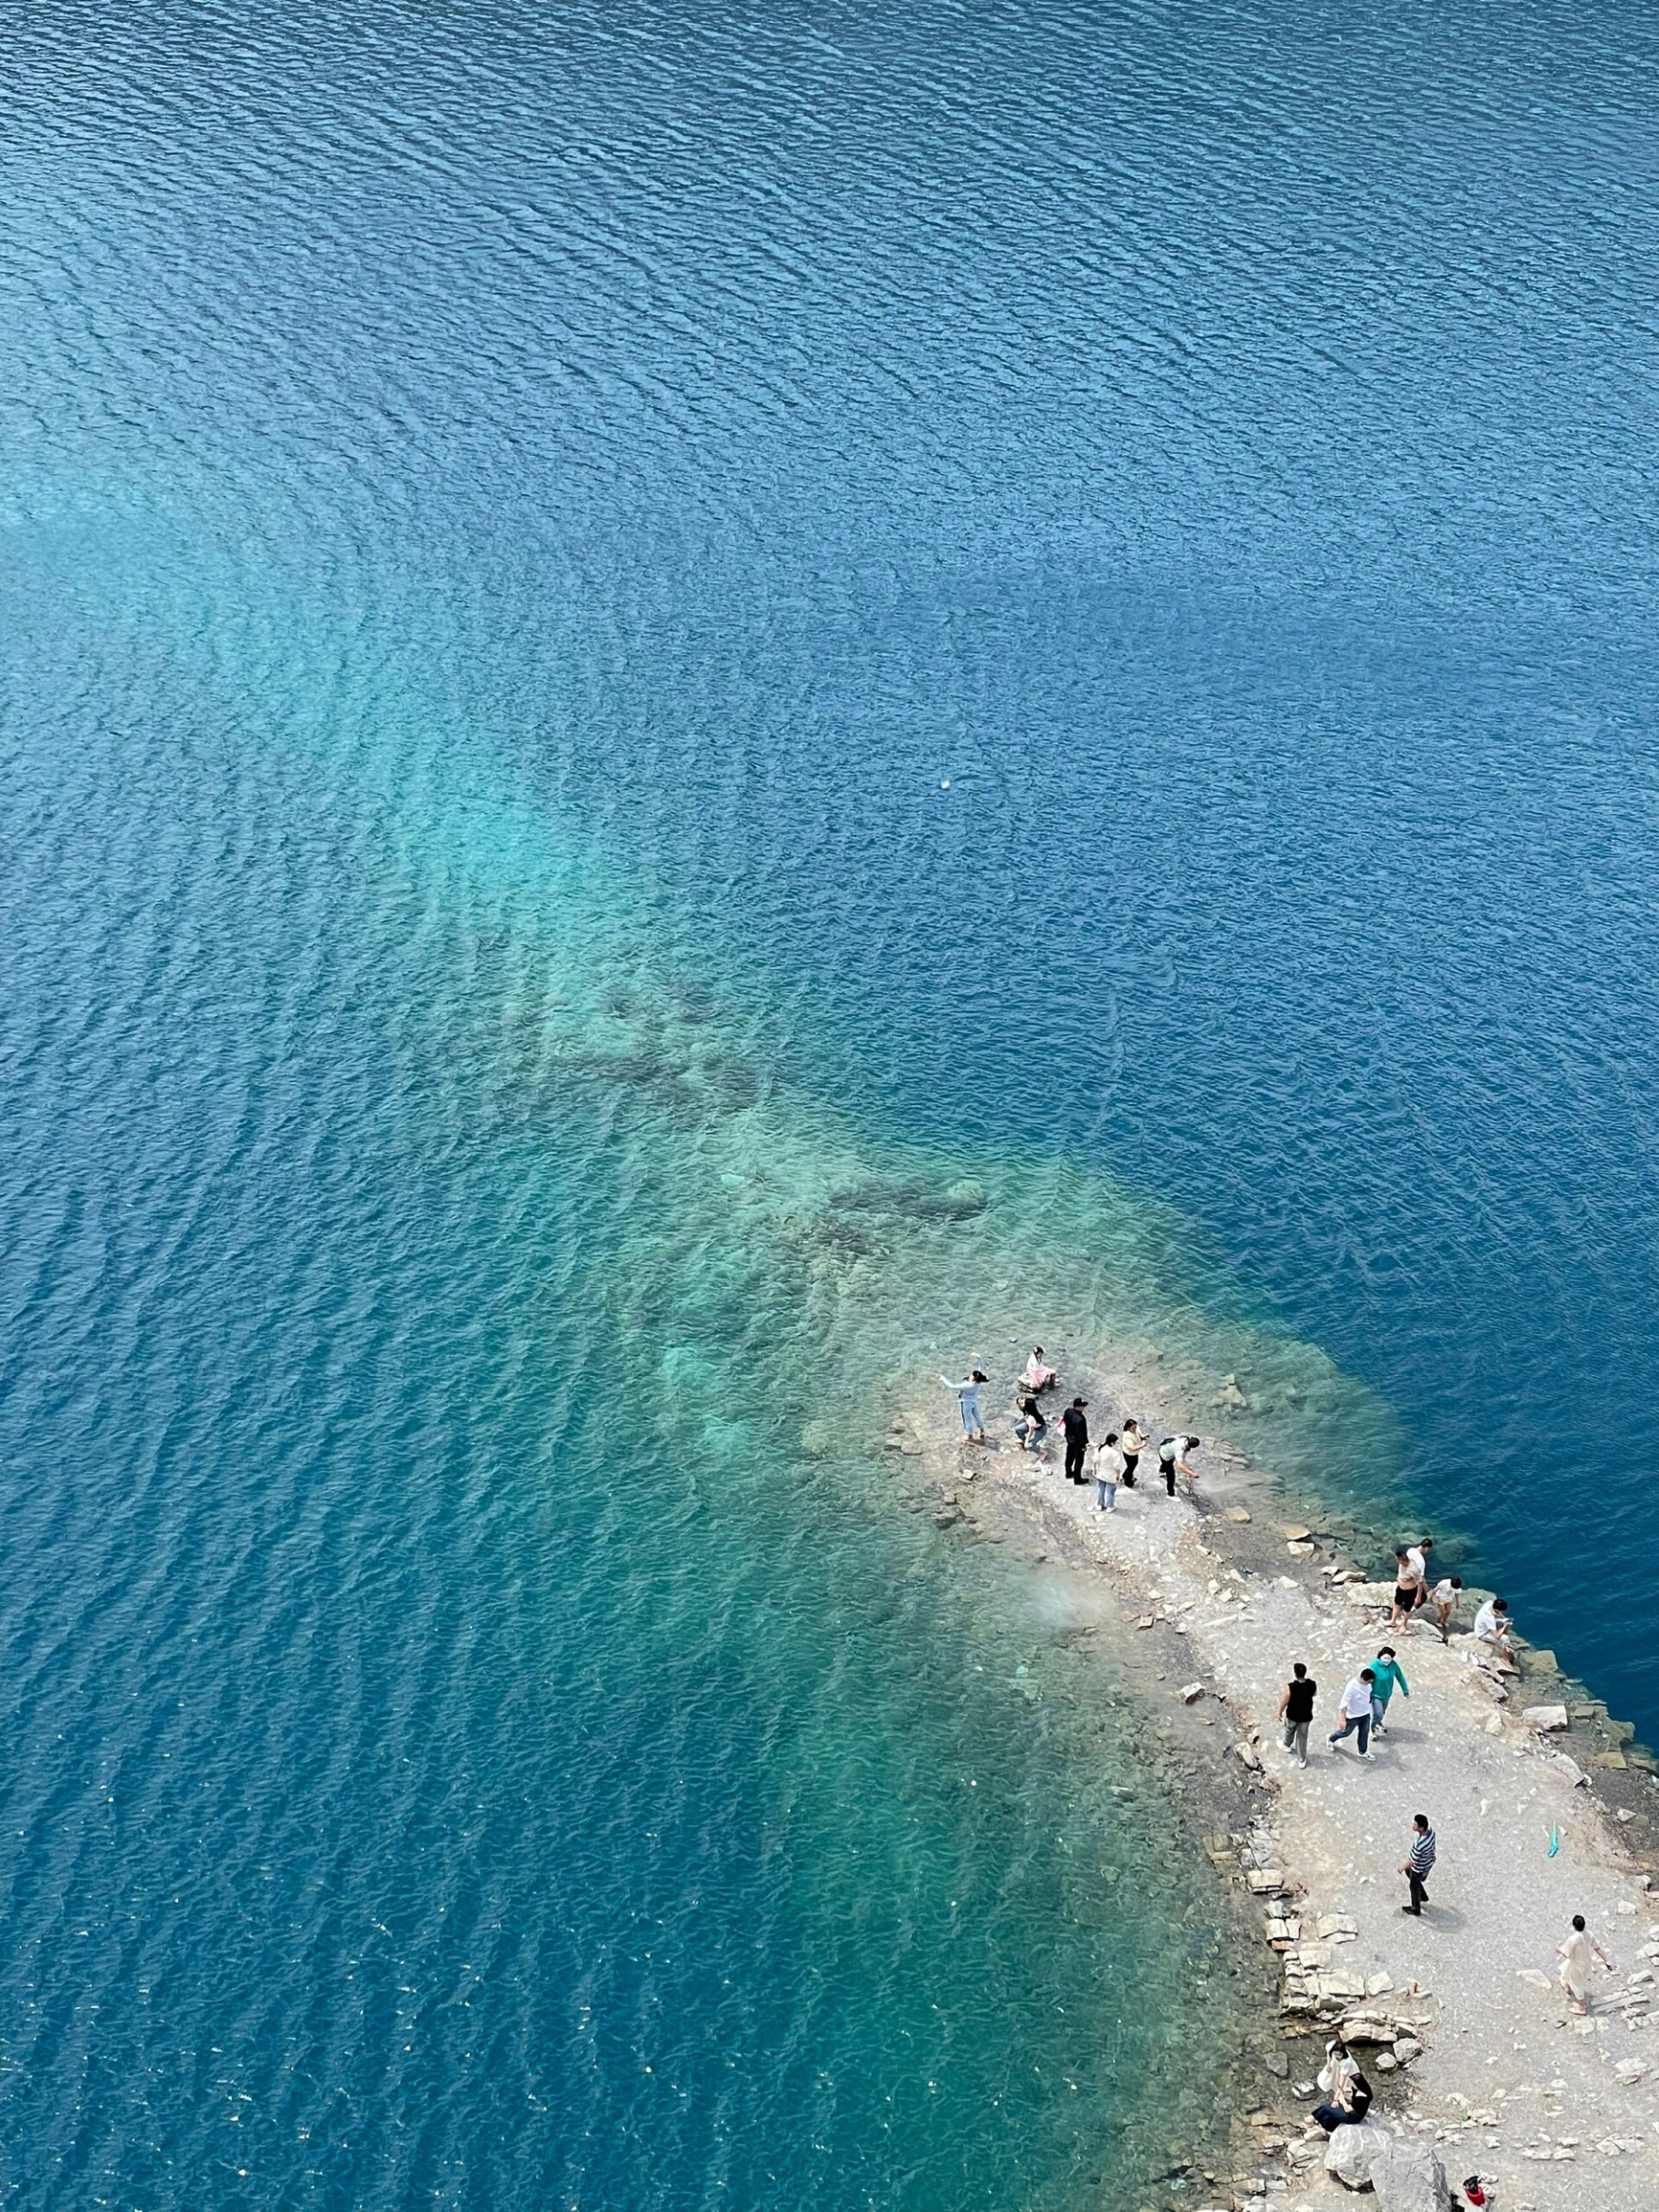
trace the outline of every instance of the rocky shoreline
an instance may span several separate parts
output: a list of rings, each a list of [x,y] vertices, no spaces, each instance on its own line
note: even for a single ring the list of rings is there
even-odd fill
[[[1326,2138],[1302,2133],[1328,2035],[1354,2043],[1378,2092],[1377,2132],[1399,2144],[1393,2167],[1362,2184],[1391,2212],[1433,2212],[1463,2198],[1444,2188],[1477,2171],[1504,2212],[1634,2212],[1659,2200],[1659,2041],[1648,2024],[1659,1946],[1659,1787],[1631,1729],[1557,1671],[1552,1653],[1523,1650],[1515,1672],[1464,1633],[1446,1645],[1425,1624],[1388,1639],[1389,1587],[1368,1579],[1365,1565],[1398,1540],[1300,1521],[1277,1481],[1227,1443],[1205,1446],[1197,1496],[1168,1500],[1155,1470],[1109,1515],[1063,1477],[1058,1443],[1043,1463],[1013,1447],[1008,1385],[987,1387],[988,1446],[966,1443],[952,1402],[930,1375],[897,1387],[886,1443],[898,1472],[953,1538],[998,1542],[1040,1567],[1087,1574],[1111,1593],[1112,1645],[1162,1739],[1183,1747],[1181,1765],[1218,1880],[1261,1914],[1261,1939],[1278,1973],[1277,2011],[1261,2021],[1262,2101],[1236,2114],[1230,2136],[1169,2175],[1164,2202],[1189,2212],[1235,2212],[1267,2202],[1300,2212],[1348,2200],[1351,2188],[1326,2168]],[[1072,1353],[1056,1401],[1086,1394],[1096,1437],[1131,1407],[1159,1434],[1193,1418],[1157,1369]],[[1323,1743],[1342,1683],[1387,1639],[1398,1644],[1414,1694],[1396,1702],[1388,1736],[1366,1765]],[[1554,1977],[1555,1949],[1581,1911],[1619,1965],[1587,2021],[1570,2021]],[[1278,1748],[1277,1697],[1296,1658],[1319,1680],[1319,1719],[1306,1773]],[[1442,1853],[1424,1920],[1402,1919],[1403,1884],[1394,1875],[1419,1800],[1436,1823]]]

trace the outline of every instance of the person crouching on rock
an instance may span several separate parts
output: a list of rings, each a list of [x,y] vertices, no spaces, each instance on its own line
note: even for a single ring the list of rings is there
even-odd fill
[[[1197,1477],[1195,1469],[1188,1463],[1189,1456],[1199,1448],[1201,1439],[1195,1435],[1177,1435],[1163,1439],[1158,1448],[1159,1466],[1165,1479],[1168,1496],[1173,1499],[1176,1494],[1176,1478],[1177,1473],[1185,1476],[1190,1489],[1196,1486]]]
[[[1318,2086],[1326,2091],[1327,2102],[1316,2108],[1312,2115],[1312,2121],[1329,2136],[1341,2125],[1357,2125],[1364,2120],[1373,2099],[1372,2089],[1344,2043],[1334,2039],[1328,2047],[1327,2063],[1318,2077]]]
[[[1016,1436],[1022,1450],[1042,1457],[1045,1456],[1048,1424],[1035,1397],[1028,1394],[1024,1399],[1014,1426]]]

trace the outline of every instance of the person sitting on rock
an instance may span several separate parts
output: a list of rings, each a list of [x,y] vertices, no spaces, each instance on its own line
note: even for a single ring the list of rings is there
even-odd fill
[[[1020,1377],[1021,1387],[1034,1393],[1053,1387],[1059,1380],[1057,1369],[1045,1364],[1042,1345],[1039,1344],[1033,1349]]]
[[[1373,2100],[1372,2089],[1344,2043],[1334,2039],[1328,2047],[1327,2065],[1318,2077],[1318,2086],[1326,2091],[1328,2101],[1315,2109],[1311,2118],[1328,2136],[1339,2127],[1362,2123]]]
[[[1504,1658],[1513,1656],[1512,1624],[1507,1601],[1500,1597],[1492,1597],[1477,1611],[1472,1631],[1475,1639],[1491,1644]]]

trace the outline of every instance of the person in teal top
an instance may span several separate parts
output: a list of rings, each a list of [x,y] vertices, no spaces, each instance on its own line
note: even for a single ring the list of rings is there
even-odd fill
[[[1372,1733],[1379,1736],[1384,1730],[1389,1702],[1396,1687],[1408,1699],[1410,1695],[1409,1686],[1391,1646],[1383,1646],[1372,1663]]]

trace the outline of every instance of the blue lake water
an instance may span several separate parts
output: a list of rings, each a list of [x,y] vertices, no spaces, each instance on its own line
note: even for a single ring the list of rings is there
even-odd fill
[[[899,1510],[877,1447],[886,1389],[1024,1330],[1143,1338],[1251,1391],[1237,1440],[1362,1514],[1421,1512],[1648,1738],[1659,1737],[1648,1599],[1658,1549],[1654,528],[1659,33],[1630,7],[693,6],[56,10],[24,1],[0,54],[0,604],[5,865],[0,879],[0,1527],[5,1539],[0,2173],[23,2206],[1054,2206],[1126,2201],[1228,2098],[1244,2004],[1184,1812],[1145,1761],[1141,1724],[1062,1589]]]

